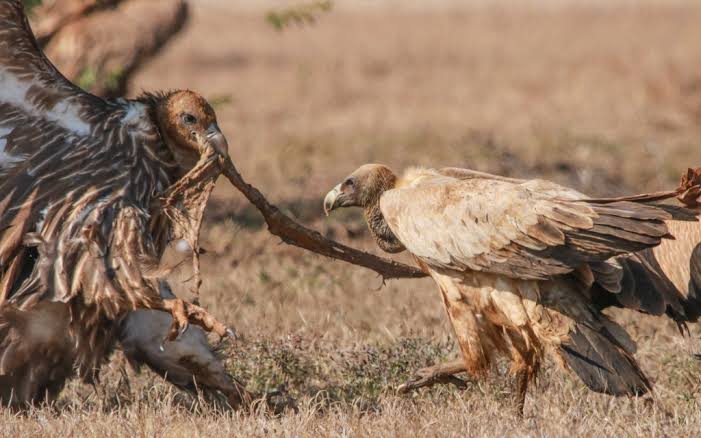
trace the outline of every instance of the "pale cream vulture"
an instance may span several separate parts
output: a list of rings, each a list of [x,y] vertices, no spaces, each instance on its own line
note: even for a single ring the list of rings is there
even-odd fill
[[[619,285],[613,292],[596,282],[589,291],[592,305],[601,310],[610,307],[622,307],[657,316],[665,315],[677,323],[682,333],[688,332],[686,323],[697,322],[701,314],[701,222],[692,220],[691,216],[682,215],[682,210],[677,210],[677,218],[665,220],[668,229],[675,239],[665,239],[657,246],[634,253],[619,256],[614,259],[621,266]],[[457,359],[418,370],[412,378],[398,388],[401,393],[438,383],[451,383],[463,388],[465,383],[453,376],[466,370],[463,359]],[[688,170],[681,178],[680,186],[676,191],[678,201],[696,215],[701,214],[701,168]],[[494,176],[456,169],[443,170],[462,177]],[[511,179],[522,183],[526,181]]]
[[[473,376],[485,375],[497,353],[507,355],[512,359],[512,372],[517,376],[518,410],[522,411],[528,384],[536,377],[546,351],[551,353],[562,365],[573,370],[591,390],[614,395],[641,395],[650,390],[651,384],[634,359],[635,345],[623,328],[604,315],[591,294],[595,287],[612,296],[624,291],[625,268],[611,258],[655,247],[670,235],[664,222],[673,218],[695,220],[693,214],[679,208],[652,205],[653,196],[633,197],[612,202],[593,200],[574,190],[543,180],[523,181],[454,168],[438,170],[413,168],[399,177],[384,165],[370,164],[359,168],[327,194],[323,204],[327,213],[337,207],[362,207],[372,235],[383,250],[393,253],[407,250],[437,284],[461,350],[465,369]]]

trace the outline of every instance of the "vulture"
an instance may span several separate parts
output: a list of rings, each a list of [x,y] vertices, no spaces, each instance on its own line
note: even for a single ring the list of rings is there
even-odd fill
[[[120,96],[125,93],[130,74],[151,57],[168,41],[184,27],[188,16],[188,4],[183,0],[163,0],[156,2],[149,0],[46,0],[30,12],[30,24],[39,43],[47,56],[63,75],[100,97]],[[161,341],[167,334],[173,318],[162,312],[142,309],[131,312],[120,321],[117,336],[121,347],[130,364],[137,370],[145,365],[171,383],[184,390],[208,389],[225,394],[230,406],[236,407],[252,398],[234,378],[226,373],[223,362],[209,344],[202,329],[193,327],[177,339],[162,346]],[[167,298],[175,298],[164,282],[161,295]]]
[[[16,407],[55,399],[67,379],[76,374],[89,381],[96,378],[101,364],[115,344],[118,325],[129,312],[140,308],[170,312],[174,318],[168,339],[174,338],[192,323],[224,336],[232,332],[200,307],[176,298],[162,298],[158,283],[164,272],[159,261],[177,226],[162,204],[160,195],[183,180],[203,157],[228,155],[226,139],[218,127],[215,112],[204,98],[189,90],[145,94],[134,100],[101,98],[87,93],[64,78],[40,51],[19,0],[1,0],[0,5],[0,403]]]
[[[611,307],[626,308],[657,316],[665,315],[677,324],[681,333],[688,333],[687,323],[697,322],[701,316],[701,222],[693,220],[701,210],[701,168],[690,169],[682,176],[680,185],[676,191],[678,201],[689,210],[685,216],[682,209],[676,209],[676,217],[665,220],[668,229],[675,238],[663,240],[658,246],[615,257],[615,261],[621,268],[617,287],[612,291],[595,282],[590,290],[592,305],[601,310]],[[465,388],[464,382],[453,375],[467,371],[461,358],[418,370],[412,378],[398,388],[401,393],[438,383],[449,383]],[[463,175],[473,176],[478,173],[461,171]],[[456,168],[443,170],[456,172]],[[482,174],[483,177],[495,177]]]
[[[418,264],[436,283],[460,348],[462,365],[445,364],[445,375],[464,370],[476,378],[485,375],[498,354],[511,359],[511,371],[516,377],[518,410],[522,414],[528,385],[536,378],[546,352],[565,368],[573,370],[591,390],[612,395],[642,395],[651,390],[651,383],[634,358],[635,344],[623,328],[603,314],[600,301],[605,294],[616,297],[630,293],[636,286],[628,283],[630,271],[620,258],[656,247],[671,237],[666,220],[695,220],[694,214],[682,208],[658,204],[660,196],[646,195],[614,199],[593,199],[572,189],[544,180],[519,180],[455,168],[435,169],[409,168],[400,178],[383,164],[367,164],[357,169],[329,192],[324,199],[325,213],[344,207],[361,207],[371,233],[379,247],[389,253],[409,252]],[[633,308],[635,303],[620,299],[619,305]],[[684,308],[673,310],[682,321]]]

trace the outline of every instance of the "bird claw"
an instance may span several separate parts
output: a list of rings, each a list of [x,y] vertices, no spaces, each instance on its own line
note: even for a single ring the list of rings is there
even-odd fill
[[[200,306],[176,298],[163,300],[161,310],[172,313],[173,321],[168,335],[165,341],[173,341],[186,332],[190,324],[194,324],[198,325],[208,332],[214,332],[223,338],[229,336],[236,338],[236,333],[217,320]]]
[[[188,322],[181,327],[177,336],[176,339],[185,334],[185,333],[188,329],[190,325],[189,324]]]
[[[401,394],[405,394],[411,391],[424,387],[433,386],[437,384],[451,384],[460,390],[464,390],[468,388],[467,383],[462,379],[455,376],[455,374],[465,371],[462,360],[458,359],[448,362],[439,364],[429,367],[417,370],[411,378],[397,387],[397,392]]]
[[[405,394],[423,387],[429,387],[438,384],[451,384],[460,390],[465,390],[468,386],[464,380],[454,376],[427,376],[423,377],[415,376],[397,387],[397,392],[401,394]]]
[[[187,321],[183,324],[178,324],[178,319],[174,317],[169,332],[159,345],[160,352],[165,352],[165,343],[179,340],[180,336],[184,335],[187,331],[190,325]]]

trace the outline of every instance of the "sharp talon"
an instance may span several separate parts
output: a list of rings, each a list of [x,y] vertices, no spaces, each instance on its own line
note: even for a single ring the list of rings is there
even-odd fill
[[[233,329],[229,328],[227,328],[225,332],[226,337],[229,337],[234,340],[238,339],[238,335],[237,334]]]
[[[162,341],[159,345],[159,349],[161,352],[165,352],[164,344]]]
[[[178,337],[182,336],[188,330],[189,326],[189,324],[185,324],[180,330],[178,334]]]

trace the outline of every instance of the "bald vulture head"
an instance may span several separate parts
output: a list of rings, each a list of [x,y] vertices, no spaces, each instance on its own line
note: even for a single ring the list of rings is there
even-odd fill
[[[335,209],[345,207],[360,207],[366,209],[376,206],[379,202],[380,196],[387,190],[394,188],[397,180],[396,175],[386,166],[379,164],[365,164],[357,169],[348,176],[339,184],[334,187],[326,196],[324,202],[324,210],[327,215]]]
[[[208,146],[223,156],[228,156],[228,144],[218,125],[216,115],[210,104],[202,96],[192,91],[184,90],[156,94],[148,93],[137,99],[147,104],[167,146],[173,154],[180,167],[187,170],[193,167]]]

